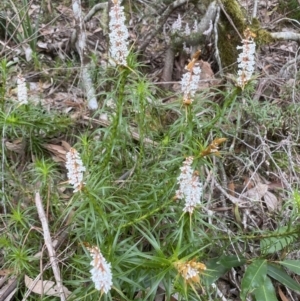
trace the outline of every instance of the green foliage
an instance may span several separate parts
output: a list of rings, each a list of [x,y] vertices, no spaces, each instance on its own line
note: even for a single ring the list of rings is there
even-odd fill
[[[242,280],[241,287],[241,292],[240,296],[242,300],[246,300],[247,295],[257,288],[261,286],[261,284],[265,282],[267,271],[267,265],[266,260],[260,259],[256,259],[258,260],[253,261],[247,268]]]
[[[269,264],[268,265],[268,275],[273,278],[280,282],[284,285],[292,290],[299,292],[300,292],[300,284],[289,276],[279,265]],[[300,263],[299,261],[297,265],[299,265]]]
[[[12,30],[7,34],[14,39],[16,43],[25,43],[23,42],[29,43],[30,46],[33,52],[36,50],[36,45],[38,36],[39,24],[39,18],[37,18],[34,23],[29,13],[29,8],[30,8],[28,0],[23,0],[19,3],[15,3],[11,0],[9,0],[11,4],[11,8],[12,8],[16,16],[17,23],[12,23]],[[16,30],[20,25],[23,30]]]
[[[267,301],[272,301],[277,300],[275,289],[270,278],[267,275],[264,280],[254,291],[254,295],[256,300]]]
[[[293,243],[297,239],[298,235],[296,231],[296,229],[291,229],[286,226],[281,228],[276,231],[278,233],[274,233],[274,237],[270,237],[262,239],[260,242],[260,246],[262,254],[266,255],[267,254],[272,254],[279,251]],[[293,233],[291,234],[288,233]]]
[[[280,0],[279,3],[278,7],[280,12],[284,14],[288,18],[299,20],[300,16],[299,9],[299,2],[296,0],[290,0],[286,1]]]
[[[242,274],[240,299],[245,300],[250,295],[259,300],[277,300],[273,280],[299,292],[300,286],[289,273],[300,273],[300,261],[285,259],[286,253],[297,246],[300,202],[298,192],[294,189],[293,200],[288,200],[281,211],[257,213],[279,226],[272,231],[254,222],[247,229],[242,220],[259,209],[244,202],[226,203],[208,187],[211,180],[221,183],[223,178],[255,173],[269,157],[256,146],[267,136],[272,147],[274,135],[282,128],[288,113],[266,101],[253,100],[255,81],[250,82],[243,91],[230,83],[217,89],[198,93],[192,106],[183,106],[180,101],[165,104],[160,102],[161,91],[140,71],[145,67],[138,64],[136,55],[131,53],[128,59],[128,67],[99,68],[96,55],[91,57],[94,64],[93,77],[98,93],[99,110],[93,113],[84,111],[84,118],[72,119],[65,113],[46,109],[40,104],[15,105],[7,97],[9,76],[12,71],[6,60],[1,60],[1,95],[0,128],[2,134],[1,203],[4,213],[1,217],[5,226],[0,242],[4,265],[18,275],[38,275],[39,269],[36,255],[45,243],[40,232],[41,224],[32,205],[35,191],[40,191],[52,237],[62,237],[57,248],[63,282],[72,292],[71,300],[155,300],[158,290],[164,288],[167,301],[177,292],[182,300],[215,300],[217,296],[212,285],[232,269],[239,269]],[[183,212],[183,201],[175,198],[182,163],[187,156],[194,156],[193,168],[204,185],[201,205],[191,214]],[[87,246],[98,246],[106,260],[111,263],[113,275],[113,289],[106,295],[96,291],[90,278],[91,258]],[[68,180],[64,157],[68,144],[78,151],[86,169],[81,190],[74,193]],[[18,41],[30,39],[31,47],[35,47],[37,31],[28,18],[28,10],[17,12],[23,20],[23,36],[18,36]],[[56,60],[56,82],[76,78],[71,70],[76,61],[63,62]],[[199,280],[186,279],[178,266],[190,263],[204,263],[207,268],[199,271]],[[242,32],[245,26],[241,11],[237,11],[237,1],[223,1],[224,5]],[[274,149],[271,154],[273,166],[288,167],[290,157],[282,150]],[[225,31],[220,36],[232,45],[227,49],[230,60],[236,61],[236,40],[232,44],[226,33],[235,38],[235,33],[223,24]],[[204,156],[202,152],[218,137],[224,137],[226,142]],[[21,141],[21,150],[8,149],[6,142]],[[240,162],[235,173],[228,164],[229,158]],[[42,279],[53,279],[52,271],[46,270]],[[46,144],[54,144],[59,155],[48,150]],[[33,56],[35,66],[41,67],[37,54]],[[45,254],[38,260],[46,265],[48,258]],[[218,209],[225,210],[227,214],[220,214]],[[251,207],[252,213],[245,213]],[[23,7],[29,4],[24,0]],[[42,299],[36,296],[32,300]],[[94,1],[87,1],[90,6]]]

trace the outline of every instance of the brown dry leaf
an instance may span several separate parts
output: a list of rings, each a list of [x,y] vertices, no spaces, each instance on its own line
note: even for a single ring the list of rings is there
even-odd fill
[[[249,199],[252,201],[259,201],[264,197],[267,192],[268,188],[268,185],[260,183],[258,183],[255,187],[247,191],[241,195],[241,198],[246,198],[248,201]]]
[[[241,195],[241,198],[245,198],[252,201],[260,201],[263,197],[267,207],[270,212],[274,211],[278,208],[279,204],[279,202],[276,196],[272,193],[268,191],[269,185],[260,183],[257,184],[257,185]]]
[[[214,73],[211,67],[210,63],[206,62],[207,61],[200,60],[199,63],[201,70],[201,80],[206,79],[214,79]]]
[[[1,270],[0,271],[0,276],[6,276],[13,273],[13,270],[9,269],[3,269]]]
[[[26,287],[36,294],[42,295],[54,296],[58,297],[60,296],[59,291],[57,286],[54,281],[49,281],[45,280],[45,281],[38,280],[35,285],[34,284],[35,282],[34,280],[25,275],[25,283]],[[68,297],[71,293],[67,288],[63,286],[63,290],[66,297]],[[32,287],[33,285],[35,286],[33,287]]]
[[[45,148],[53,154],[53,156],[52,157],[55,162],[66,162],[66,155],[67,151],[63,146],[52,144],[43,144],[44,149]]]
[[[270,212],[274,211],[278,208],[279,204],[277,197],[272,193],[268,191],[267,191],[264,196],[264,200],[268,209]]]
[[[22,138],[18,138],[11,142],[7,141],[5,143],[6,148],[11,151],[21,154],[24,154],[25,146],[25,145]]]
[[[71,145],[67,142],[63,140],[62,139],[61,143],[63,147],[64,147],[67,152],[71,149]]]

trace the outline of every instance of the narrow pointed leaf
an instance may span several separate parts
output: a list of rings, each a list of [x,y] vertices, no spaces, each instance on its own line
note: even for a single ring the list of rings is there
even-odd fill
[[[283,260],[285,261],[280,261],[279,263],[295,273],[299,275],[300,275],[300,261],[298,260]]]
[[[264,283],[261,285],[256,289],[255,289],[254,293],[256,300],[263,301],[276,301],[277,299],[275,290],[271,280],[269,277],[266,277]]]
[[[265,281],[267,272],[267,267],[266,260],[263,260],[259,259],[250,264],[246,270],[246,271],[242,280],[241,287],[242,291],[241,292],[241,296],[240,296],[242,300],[245,300],[248,294],[261,285]]]
[[[207,286],[209,286],[216,281],[230,269],[230,268],[225,267],[221,264],[219,263],[217,258],[213,258],[205,262],[207,269],[203,275],[202,274],[203,283]]]
[[[300,284],[290,277],[280,266],[271,264],[269,264],[267,265],[268,269],[268,275],[280,282],[284,285],[293,290],[296,291],[300,292]]]
[[[246,263],[246,259],[243,257],[239,257],[235,255],[222,255],[219,260],[218,262],[223,265],[223,266],[228,268],[237,267],[242,265]]]

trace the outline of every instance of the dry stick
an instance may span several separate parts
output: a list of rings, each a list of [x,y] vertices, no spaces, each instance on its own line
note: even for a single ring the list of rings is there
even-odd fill
[[[98,107],[96,96],[96,94],[88,67],[89,63],[84,62],[87,60],[86,47],[86,35],[84,27],[84,21],[82,17],[81,0],[72,0],[72,5],[74,16],[75,21],[77,25],[76,26],[76,34],[73,35],[73,44],[74,42],[78,53],[80,57],[82,69],[81,77],[83,85],[83,87],[85,90],[88,102],[88,108],[95,111]]]
[[[220,16],[220,6],[218,6],[217,9],[216,15],[214,23],[214,30],[215,48],[215,57],[218,65],[219,73],[222,77],[224,74],[223,70],[220,56],[218,46],[218,23]]]
[[[61,301],[65,301],[66,299],[63,288],[59,267],[57,263],[57,260],[56,253],[53,247],[47,220],[42,204],[41,198],[39,192],[36,192],[35,199],[35,201],[40,221],[41,221],[44,235],[45,244],[47,248],[49,254],[50,262],[58,289],[60,296]]]
[[[221,300],[222,301],[227,301],[227,300],[223,294],[216,285],[215,283],[214,283],[210,285],[214,288],[212,289],[215,289],[218,296]]]
[[[257,17],[257,12],[258,4],[258,0],[254,0],[253,8],[252,19]]]
[[[16,288],[18,284],[18,280],[17,277],[14,277],[9,279],[10,282],[9,283],[5,285],[5,290],[1,285],[1,290],[0,301],[4,301],[12,299],[8,297],[13,296],[16,292]],[[3,284],[5,282],[7,278],[6,278],[4,282],[3,280]]]
[[[300,35],[299,33],[291,32],[272,32],[274,33],[270,33],[271,37],[275,39],[290,40],[296,41],[299,42],[300,40]]]

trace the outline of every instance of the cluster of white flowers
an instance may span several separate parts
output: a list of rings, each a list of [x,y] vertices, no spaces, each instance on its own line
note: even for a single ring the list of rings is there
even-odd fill
[[[120,5],[120,0],[113,0],[113,5],[109,13],[110,19],[109,24],[110,34],[109,32],[110,48],[110,56],[117,64],[127,66],[127,57],[129,53],[128,47],[128,41],[129,35],[127,27],[125,26],[125,22],[124,7]]]
[[[27,104],[28,102],[28,97],[26,83],[25,79],[22,75],[18,75],[17,78],[17,95],[18,101],[20,105],[23,104]]]
[[[178,17],[176,21],[172,24],[172,29],[171,27],[172,33],[174,33],[181,30],[182,24],[182,20],[180,14],[178,14]]]
[[[195,32],[199,31],[198,30],[198,24],[196,20],[194,20],[194,23],[192,31]]]
[[[112,279],[111,264],[106,261],[106,260],[101,253],[98,247],[94,245],[94,247],[88,249],[93,260],[90,263],[93,268],[90,271],[90,272],[92,276],[91,278],[95,285],[95,288],[103,293],[108,293],[111,289],[113,282],[112,284]]]
[[[196,62],[189,64],[187,68],[186,68],[188,72],[184,73],[181,80],[181,90],[183,93],[183,102],[188,105],[192,103],[196,92],[198,88],[198,86],[200,79],[201,68],[200,67]]]
[[[242,51],[239,55],[237,60],[238,64],[238,72],[237,85],[241,87],[243,89],[248,81],[250,80],[252,75],[254,71],[255,61],[255,48],[256,44],[255,43],[252,39],[251,37],[242,40],[243,45],[241,46],[237,46],[237,49],[242,49]]]
[[[196,206],[201,203],[202,190],[202,184],[199,180],[199,176],[195,173],[191,166],[193,162],[193,157],[187,157],[183,164],[184,165],[180,168],[181,172],[177,179],[179,188],[176,192],[176,199],[185,199],[185,206],[183,209],[184,212],[188,212],[192,214]]]
[[[188,265],[187,268],[185,276],[185,279],[188,280],[191,278],[193,278],[198,275],[198,271],[197,269],[192,267],[193,266]]]
[[[67,175],[69,180],[69,183],[73,186],[74,190],[74,193],[81,190],[84,184],[83,181],[83,172],[86,170],[78,153],[76,149],[73,148],[72,147],[66,155],[66,167],[68,171]]]
[[[173,34],[177,32],[180,32],[182,28],[182,19],[179,13],[177,19],[172,25],[171,30]],[[193,29],[191,30],[189,25],[187,22],[183,33],[185,36],[189,36],[192,32],[197,32],[198,26],[196,19],[194,22]]]
[[[191,30],[188,24],[189,23],[186,23],[185,30],[184,32],[185,36],[189,36],[191,34]]]

